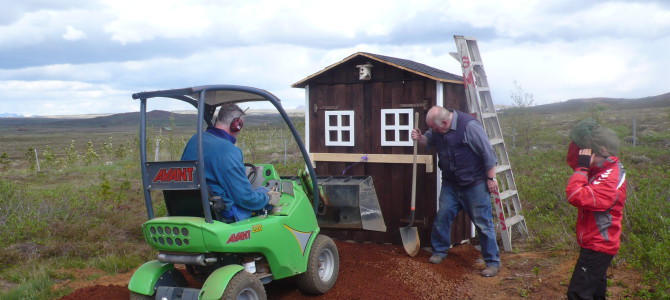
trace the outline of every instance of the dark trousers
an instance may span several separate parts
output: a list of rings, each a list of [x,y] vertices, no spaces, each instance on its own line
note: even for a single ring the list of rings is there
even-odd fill
[[[589,249],[581,248],[578,260],[575,267],[568,289],[567,295],[569,300],[576,299],[606,299],[606,293],[607,283],[606,272],[614,256],[605,253],[593,251]]]

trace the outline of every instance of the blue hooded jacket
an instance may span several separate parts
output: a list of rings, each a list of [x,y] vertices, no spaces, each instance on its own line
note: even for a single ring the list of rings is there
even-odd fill
[[[251,217],[252,212],[265,208],[268,203],[267,189],[263,188],[253,190],[251,184],[246,176],[242,151],[234,145],[236,139],[223,130],[209,127],[203,134],[203,151],[206,182],[214,195],[220,196],[225,204],[226,208],[222,213],[224,217],[238,221]],[[183,160],[197,160],[197,134],[188,141],[181,158]]]

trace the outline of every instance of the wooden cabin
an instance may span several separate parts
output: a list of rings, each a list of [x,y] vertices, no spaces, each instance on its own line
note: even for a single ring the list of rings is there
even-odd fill
[[[375,188],[387,230],[383,232],[343,229],[321,228],[325,233],[334,238],[383,243],[402,244],[398,228],[408,225],[410,211],[412,180],[413,142],[410,136],[414,121],[414,113],[419,112],[418,126],[424,133],[428,128],[424,120],[428,109],[435,105],[467,111],[468,107],[462,77],[410,60],[363,52],[357,52],[295,83],[292,87],[305,89],[306,125],[305,143],[319,176],[332,175],[372,176]],[[415,225],[419,230],[422,246],[430,246],[430,233],[437,210],[441,174],[437,162],[437,155],[419,146],[418,155]],[[474,236],[474,231],[469,219],[462,212],[452,225],[452,243],[457,244]]]

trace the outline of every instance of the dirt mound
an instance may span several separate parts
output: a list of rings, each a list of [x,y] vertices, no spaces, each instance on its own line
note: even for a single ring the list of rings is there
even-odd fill
[[[128,300],[130,295],[127,286],[109,285],[110,286],[98,285],[87,287],[76,290],[74,293],[60,298],[60,300],[68,300],[91,299],[119,299]]]
[[[468,244],[457,246],[450,250],[448,258],[438,265],[428,263],[430,252],[422,250],[416,257],[409,257],[401,246],[336,241],[340,256],[340,271],[336,285],[327,294],[315,298],[328,300],[351,299],[505,299],[517,298],[538,299],[559,299],[564,297],[576,258],[577,253],[540,252],[502,253],[503,267],[498,276],[491,278],[480,277],[479,273],[484,267],[479,250]],[[70,287],[77,290],[59,300],[120,299],[129,299],[127,283],[132,273],[129,273],[111,277],[103,276],[91,281],[75,281],[62,284],[58,288]],[[640,275],[622,264],[608,271],[608,276],[613,283],[608,289],[611,294],[611,299],[622,299],[640,288]],[[314,296],[305,295],[300,292],[291,278],[271,282],[266,287],[268,298],[281,300],[296,299],[314,299]],[[191,287],[199,287],[184,271]]]

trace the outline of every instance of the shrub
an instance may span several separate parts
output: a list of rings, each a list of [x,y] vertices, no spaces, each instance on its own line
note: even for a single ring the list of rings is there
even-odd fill
[[[93,148],[93,144],[90,140],[87,144],[87,149],[83,159],[86,165],[90,165],[100,160],[100,158]]]

